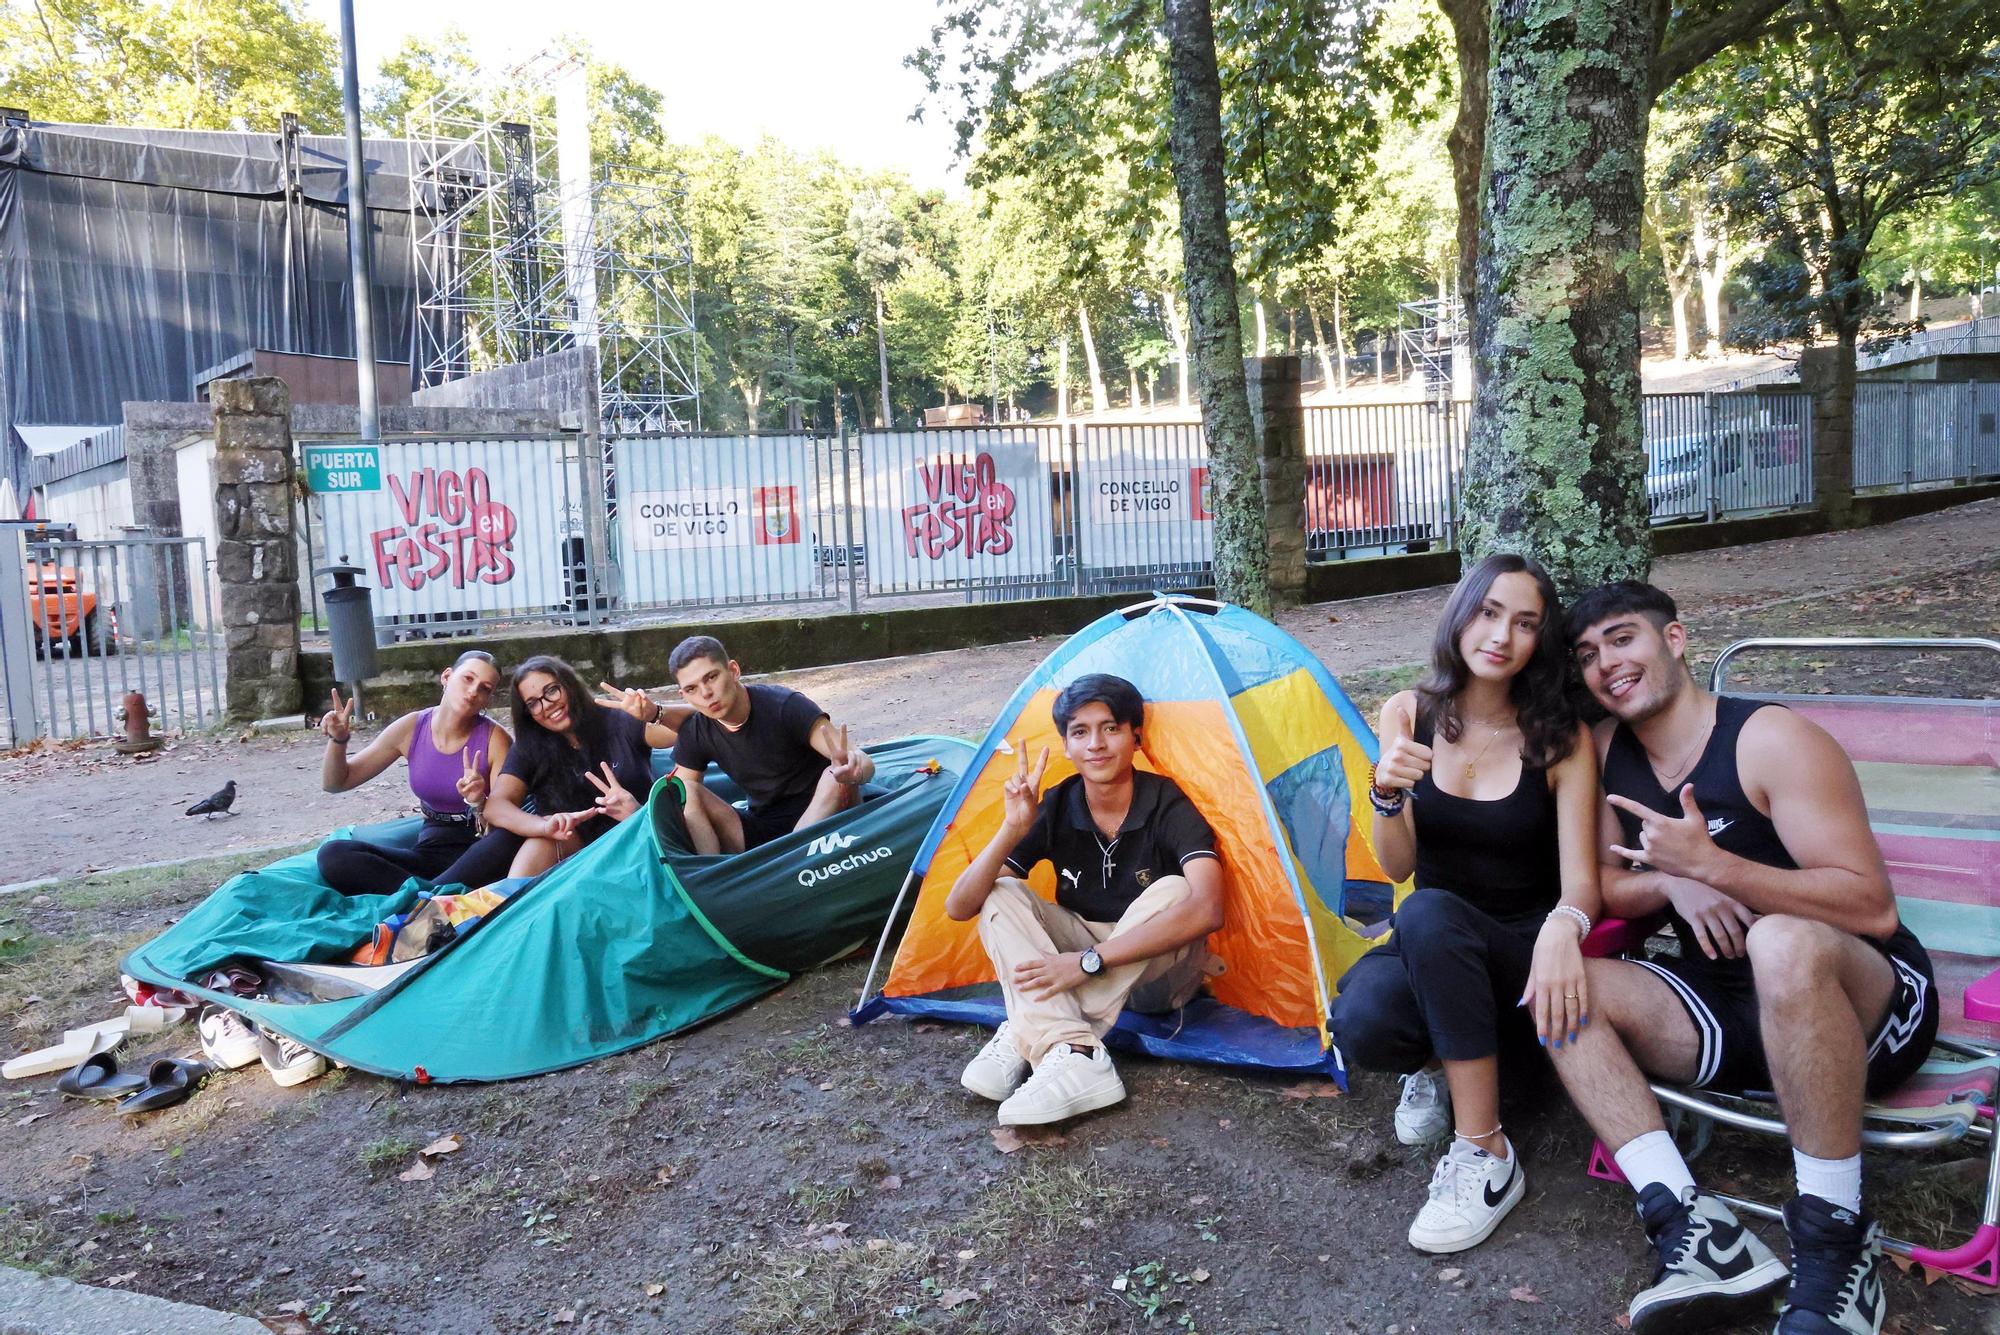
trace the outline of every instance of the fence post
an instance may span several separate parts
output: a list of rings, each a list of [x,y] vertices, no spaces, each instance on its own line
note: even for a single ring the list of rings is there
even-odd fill
[[[1706,522],[1714,523],[1718,512],[1716,456],[1718,433],[1716,429],[1716,394],[1706,391],[1703,395],[1702,448],[1702,482]]]
[[[17,747],[44,735],[33,697],[32,661],[35,633],[30,617],[25,554],[25,532],[17,529],[0,529],[0,705],[4,705],[10,725],[9,745]]]
[[[1063,503],[1066,507],[1070,547],[1072,595],[1080,596],[1084,593],[1082,524],[1079,497],[1080,471],[1080,427],[1074,423],[1067,423],[1061,428],[1067,438],[1069,470],[1065,484],[1061,489]]]
[[[609,622],[614,590],[613,568],[609,537],[603,438],[593,418],[580,438],[581,478],[582,495],[580,499],[584,527],[585,591],[588,608],[584,623],[593,627]]]
[[[301,702],[299,674],[299,598],[294,531],[294,482],[289,393],[284,381],[271,377],[217,381],[211,388],[216,447],[213,465],[217,571],[226,654],[225,710],[228,717],[245,721],[297,712]]]
[[[1909,381],[1902,381],[1903,410],[1901,416],[1902,421],[1904,489],[1906,493],[1913,489],[1915,465],[1914,383]]]
[[[854,454],[850,455],[850,439],[848,426],[843,422],[840,428],[840,454],[843,495],[844,551],[835,560],[836,578],[844,566],[848,592],[848,605],[850,613],[858,613],[859,588],[858,583],[859,563],[856,559],[856,545],[854,539],[856,528],[853,493],[853,476],[855,467],[861,462],[860,440],[858,428],[852,440]]]

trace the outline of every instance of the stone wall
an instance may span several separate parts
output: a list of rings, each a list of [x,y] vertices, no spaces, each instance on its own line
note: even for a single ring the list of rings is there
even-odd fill
[[[577,347],[485,371],[414,391],[411,404],[420,407],[532,409],[546,414],[563,429],[596,434],[599,423],[599,367],[594,349]]]
[[[299,654],[299,591],[294,526],[294,470],[289,396],[283,381],[265,376],[217,382],[210,388],[216,450],[213,464],[217,578],[221,597],[220,618],[225,636],[225,711],[228,718],[245,721],[297,712],[300,707]]]
[[[1295,605],[1304,596],[1306,584],[1305,492],[1307,462],[1299,360],[1289,357],[1245,358],[1246,383],[1257,444],[1262,499],[1264,504],[1273,601],[1278,606]]]

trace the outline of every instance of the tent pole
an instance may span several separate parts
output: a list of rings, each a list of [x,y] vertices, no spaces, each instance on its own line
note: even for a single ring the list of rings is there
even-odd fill
[[[918,869],[913,866],[907,875],[893,903],[878,943],[856,1005],[854,1009],[858,1011],[870,1000],[875,977],[888,941],[890,927],[895,922],[912,883],[918,878]]]

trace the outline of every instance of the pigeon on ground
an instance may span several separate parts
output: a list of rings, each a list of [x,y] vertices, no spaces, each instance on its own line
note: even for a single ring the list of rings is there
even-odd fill
[[[229,780],[222,789],[187,808],[184,814],[190,816],[200,815],[210,817],[219,814],[229,814],[237,795],[235,781]]]

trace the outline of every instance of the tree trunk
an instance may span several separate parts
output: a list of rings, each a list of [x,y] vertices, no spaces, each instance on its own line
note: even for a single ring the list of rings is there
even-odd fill
[[[1260,296],[1253,293],[1253,304],[1255,316],[1256,342],[1256,355],[1260,357],[1268,355],[1268,333],[1265,309]]]
[[[880,410],[878,425],[885,429],[891,426],[891,405],[888,362],[886,346],[885,317],[882,289],[878,284],[874,293],[878,350],[879,398]]]
[[[1057,392],[1058,420],[1066,425],[1070,417],[1068,388],[1069,380],[1069,344],[1066,336],[1059,340]]]
[[[1087,310],[1083,303],[1079,302],[1077,311],[1092,393],[1091,410],[1093,414],[1102,413],[1110,406],[1108,392],[1102,371]]]
[[[1722,297],[1732,258],[1728,243],[1726,219],[1712,219],[1703,207],[1697,209],[1694,221],[1693,240],[1706,331],[1703,356],[1716,357],[1722,355],[1724,331],[1722,308]]]
[[[1684,362],[1692,356],[1688,304],[1694,284],[1690,279],[1685,265],[1675,265],[1667,261],[1664,242],[1662,246],[1663,272],[1669,291],[1674,343],[1674,360]]]
[[[1344,393],[1348,387],[1348,362],[1345,346],[1343,314],[1343,290],[1337,283],[1333,295],[1332,324],[1334,342],[1336,353],[1336,366],[1338,389]]]
[[[746,409],[746,433],[753,436],[759,435],[759,418],[764,389],[763,379],[760,375],[754,380],[740,386]]]
[[[1176,349],[1176,363],[1178,382],[1178,406],[1183,409],[1190,407],[1189,345],[1187,328],[1180,316],[1178,305],[1171,289],[1162,289],[1162,296],[1169,336]]]
[[[787,334],[788,381],[786,396],[786,414],[787,430],[797,434],[802,428],[802,403],[797,391],[796,330],[788,327]]]
[[[1128,367],[1129,385],[1129,406],[1136,411],[1140,406],[1140,389],[1138,373],[1136,368]]]
[[[1219,81],[1209,0],[1164,0],[1164,23],[1168,45],[1171,117],[1169,147],[1177,197],[1190,311],[1194,371],[1209,451],[1211,507],[1215,516],[1214,575],[1219,597],[1265,617],[1271,614],[1270,558],[1257,453],[1242,357],[1240,311],[1226,203]]]
[[[1645,139],[1655,38],[1644,7],[1613,0],[1493,0],[1486,156],[1488,181],[1473,336],[1477,386],[1466,468],[1460,549],[1470,561],[1497,550],[1523,551],[1543,562],[1566,597],[1608,579],[1645,576],[1650,566],[1650,540],[1641,443],[1638,320],[1632,281],[1639,253]]]
[[[1453,28],[1459,69],[1457,110],[1447,141],[1452,167],[1457,219],[1457,284],[1460,302],[1469,327],[1474,318],[1478,285],[1477,263],[1482,243],[1482,192],[1486,174],[1485,147],[1488,119],[1491,0],[1440,0],[1440,6]],[[1643,153],[1643,143],[1632,151]]]
[[[1334,389],[1336,375],[1331,352],[1327,343],[1315,303],[1308,301],[1306,309],[1310,328],[1317,351],[1321,367],[1323,391]]]
[[[1913,273],[1910,291],[1908,314],[1908,320],[1914,322],[1920,319],[1921,313],[1923,282],[1921,273]]]

